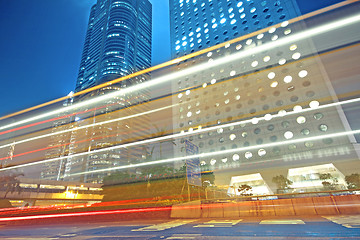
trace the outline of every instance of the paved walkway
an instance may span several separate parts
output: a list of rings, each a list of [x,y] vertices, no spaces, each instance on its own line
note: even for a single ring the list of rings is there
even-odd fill
[[[0,239],[8,240],[51,239],[94,240],[123,240],[127,239],[131,240],[192,239],[204,240],[221,239],[227,240],[244,239],[299,239],[303,240],[314,239],[360,239],[360,215],[347,216],[343,215],[341,216],[312,217],[306,218],[302,217],[280,218],[257,218],[235,219],[199,219],[157,220],[131,221],[91,223],[72,223],[62,224],[22,226],[18,225],[8,226],[0,225]]]

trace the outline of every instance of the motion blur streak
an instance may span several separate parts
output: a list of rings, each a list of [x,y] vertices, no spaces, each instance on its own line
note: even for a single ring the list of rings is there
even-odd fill
[[[86,113],[104,108],[115,104],[109,104],[107,105],[101,106],[78,112],[76,112],[62,116],[56,117],[51,119],[38,122],[31,124],[8,130],[1,132],[0,131],[0,135],[6,134],[12,132],[13,132],[31,127],[43,124],[49,122],[62,119],[81,114]]]
[[[86,212],[66,213],[58,214],[36,215],[31,216],[13,217],[8,217],[0,218],[0,222],[16,221],[23,220],[45,219],[52,218],[70,217],[85,216],[94,216],[98,215],[115,214],[137,213],[142,212],[149,212],[162,211],[171,210],[171,207],[155,207],[153,208],[148,208],[132,209],[118,210],[100,211]]]
[[[49,137],[69,132],[76,131],[82,129],[111,123],[124,120],[142,116],[145,115],[157,112],[171,108],[179,104],[175,104],[173,105],[172,105],[156,109],[145,112],[140,113],[124,117],[112,119],[107,121],[99,122],[82,126],[74,128],[67,129],[65,130],[43,135],[38,136],[31,138],[25,139],[20,141],[16,141],[12,143],[0,146],[0,149],[5,148],[10,146],[27,142],[40,139],[42,138]],[[79,113],[74,113],[76,114],[72,114],[70,115],[75,115]],[[55,120],[57,119],[53,119],[51,120]]]
[[[185,70],[163,76],[153,80],[124,89],[109,94],[94,98],[90,100],[78,103],[71,106],[59,109],[33,117],[19,121],[0,127],[1,130],[16,126],[54,115],[55,114],[59,114],[63,112],[72,110],[102,101],[131,93],[161,84],[186,75],[191,74],[224,64],[250,56],[253,54],[264,52],[281,46],[289,43],[290,42],[294,42],[312,37],[335,29],[344,27],[348,25],[353,24],[360,21],[360,14],[352,16],[317,27],[289,36],[274,42],[270,42],[259,46],[242,51],[232,55],[217,59],[211,62],[203,63]]]
[[[349,135],[359,134],[360,130],[350,131],[330,134],[305,138],[283,141],[283,142],[263,144],[259,145],[252,146],[227,150],[197,154],[187,156],[168,159],[159,160],[143,163],[134,164],[130,165],[116,167],[98,170],[83,172],[69,175],[71,176],[82,175],[100,172],[117,170],[122,169],[126,169],[158,164],[162,163],[166,163],[180,161],[194,158],[198,158],[211,156],[229,153],[232,153],[240,151],[245,151],[254,149],[271,147],[278,146],[284,144],[290,144],[304,142],[309,141],[320,140],[328,138],[334,138]]]
[[[199,129],[192,132],[180,133],[153,138],[115,146],[110,147],[76,154],[72,155],[72,157],[76,157],[106,151],[122,148],[124,148],[151,143],[154,143],[170,139],[174,139],[179,137],[190,136],[196,134],[207,132],[215,130],[232,126],[237,126],[243,124],[251,123],[254,120],[252,119],[247,120],[225,124]],[[85,128],[109,123],[126,119],[143,115],[149,113],[164,110],[172,107],[176,105],[172,105],[170,106],[161,108],[142,113],[137,114],[125,117],[83,126],[79,127],[75,129],[70,129],[49,134],[43,135],[28,139],[23,140],[9,144],[4,145],[0,147],[0,149],[13,145],[31,141],[71,131],[78,130]],[[359,102],[360,98],[356,98],[338,102],[331,103],[329,104],[321,105],[316,108],[308,108],[297,111],[287,112],[286,115],[297,114],[321,109]],[[62,157],[54,158],[11,167],[0,169],[0,173],[2,171],[12,169],[40,164],[48,162],[57,161],[63,159],[65,159],[69,156],[64,156]],[[273,118],[283,117],[284,115],[280,113],[270,116]],[[266,121],[266,116],[255,118],[259,121]],[[48,149],[47,147],[42,149],[28,152],[29,153],[35,152]],[[13,156],[12,157],[26,155],[24,153]],[[10,157],[5,157],[0,159],[0,161],[10,158]],[[93,139],[89,139],[85,141],[89,141]]]
[[[64,143],[66,144],[57,145],[34,150],[22,153],[21,153],[14,155],[6,157],[0,158],[0,162],[2,160],[10,159],[14,159],[16,157],[22,156],[28,154],[29,154],[46,150],[61,147],[66,146],[72,144],[70,143]],[[99,137],[95,137],[84,140],[73,142],[77,144],[78,143],[88,142],[93,140],[97,140],[105,138],[110,137],[118,136],[118,134],[113,134],[115,135],[110,135]]]
[[[0,116],[0,120],[8,119],[8,118],[32,111],[40,108],[48,106],[52,104],[67,100],[67,99],[85,94],[122,81],[143,74],[176,64],[208,52],[214,50],[224,47],[228,43],[235,43],[248,37],[250,37],[265,31],[268,31],[272,26],[237,38],[236,38],[227,42],[218,44],[214,46],[186,55],[152,67],[147,69],[142,70],[126,76],[119,78],[113,80],[81,91],[73,94],[72,96],[65,96],[42,104],[29,108],[1,117]],[[291,23],[307,19],[319,14],[330,11],[335,9],[358,1],[359,0],[347,0],[327,7],[298,17],[288,21]],[[275,27],[280,25],[278,23]]]
[[[95,110],[95,107],[94,109],[84,110],[86,111],[77,112],[62,116],[46,120],[34,123],[19,127],[12,129],[7,130],[2,132],[0,132],[0,135],[6,134],[12,132],[13,132],[24,129],[35,126],[40,125],[44,123],[51,122],[57,120],[58,120],[69,117],[79,114],[85,113],[88,112]],[[107,106],[102,106],[105,107]],[[97,107],[100,108],[102,107]]]
[[[330,134],[305,138],[290,140],[285,141],[277,143],[272,143],[253,146],[233,149],[214,152],[205,153],[175,158],[158,160],[149,162],[128,165],[98,170],[78,173],[70,175],[71,176],[89,174],[98,172],[111,171],[122,169],[127,169],[158,164],[163,163],[167,163],[185,160],[188,159],[200,157],[204,157],[222,154],[227,153],[231,153],[241,151],[245,151],[253,149],[271,147],[277,146],[285,143],[287,144],[298,143],[308,141],[321,140],[327,138],[334,138],[349,135],[359,134],[360,130],[350,131]],[[58,160],[67,158],[67,156],[62,157],[30,163],[9,167],[0,169],[0,172],[3,171],[36,165],[48,162],[56,161]],[[130,143],[119,146],[111,147],[110,149],[129,147],[127,146],[132,145],[136,143]],[[81,153],[75,156],[77,156],[89,154],[89,151],[84,153]],[[106,151],[103,149],[97,150],[90,153],[102,151]],[[151,141],[154,139],[149,139],[147,141]]]

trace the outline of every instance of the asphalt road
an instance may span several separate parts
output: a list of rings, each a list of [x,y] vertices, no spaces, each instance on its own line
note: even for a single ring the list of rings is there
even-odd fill
[[[24,239],[60,239],[91,240],[113,240],[117,239],[121,240],[174,239],[199,239],[203,240],[222,239],[226,240],[241,239],[341,239],[360,239],[360,215],[354,216],[313,217],[309,218],[300,217],[284,218],[255,218],[233,219],[206,219],[140,220],[112,222],[71,223],[46,225],[46,223],[33,225],[0,225],[0,239],[4,240],[9,239],[17,240]]]

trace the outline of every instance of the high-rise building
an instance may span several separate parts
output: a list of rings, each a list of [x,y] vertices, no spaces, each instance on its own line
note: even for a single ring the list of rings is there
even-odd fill
[[[138,135],[146,134],[148,121],[146,116],[135,121],[129,120],[124,120],[102,125],[98,122],[105,122],[114,119],[119,119],[145,109],[141,103],[146,102],[150,97],[146,89],[128,95],[108,99],[95,105],[87,105],[77,109],[77,113],[68,124],[60,124],[60,128],[68,128],[66,139],[60,140],[67,142],[62,149],[52,148],[46,158],[52,158],[58,156],[69,156],[58,164],[58,162],[46,164],[42,172],[42,178],[83,182],[102,183],[103,179],[109,173],[89,174],[78,174],[94,170],[105,169],[126,164],[131,160],[141,159],[142,149],[128,150],[115,150],[104,153],[89,153],[93,150],[97,150],[116,144],[122,143],[130,139],[137,139]],[[152,13],[152,4],[147,0],[99,0],[91,9],[75,92],[77,92],[149,67],[151,66]],[[109,93],[113,93],[130,86],[148,80],[150,75],[145,75],[134,77],[113,85],[105,87],[78,97],[74,99],[74,104],[86,101]],[[53,143],[60,137],[56,137],[50,145],[54,146],[61,145],[60,142]],[[127,109],[134,104],[141,104],[136,109]],[[75,156],[83,152],[89,152],[88,155]],[[53,129],[60,129],[56,124]]]
[[[51,133],[55,135],[51,136],[48,145],[48,150],[46,151],[45,158],[48,159],[65,157],[68,153],[68,143],[70,139],[71,133],[66,131],[71,127],[72,118],[70,112],[66,111],[57,116],[51,127]],[[65,169],[66,160],[62,159],[58,161],[47,162],[42,165],[41,178],[45,179],[54,180],[62,180]],[[72,99],[73,92],[68,93],[69,98],[63,102],[62,107],[67,108],[65,107],[71,106],[73,102],[73,97]],[[59,134],[55,134],[59,132],[63,132]]]
[[[312,19],[307,22],[297,21],[293,23],[285,20],[293,17],[297,10],[291,6],[292,1],[207,1],[171,0],[171,23],[174,29],[171,35],[173,57],[177,57],[230,39],[263,28],[257,32],[246,35],[236,41],[206,50],[202,54],[178,63],[174,68],[178,77],[172,81],[173,105],[173,132],[182,134],[181,139],[176,139],[175,158],[188,158],[191,164],[195,162],[190,155],[197,154],[201,170],[214,172],[216,186],[228,190],[229,194],[239,195],[239,186],[246,184],[253,188],[255,194],[270,194],[281,189],[275,187],[274,181],[276,175],[288,176],[294,183],[294,191],[310,191],[316,189],[326,189],[321,180],[323,174],[328,172],[333,185],[333,189],[345,189],[344,175],[357,171],[358,153],[356,149],[354,137],[350,134],[350,128],[337,99],[329,77],[324,69],[321,57],[317,52],[327,51],[332,38],[311,39],[310,33],[314,35],[323,29],[321,25],[325,20],[319,17],[318,22]],[[327,18],[333,20],[342,14],[338,13]],[[345,40],[336,47],[340,48],[348,44]],[[314,30],[305,27],[311,21],[311,28],[318,27]],[[349,10],[344,10],[343,16],[347,16]]]
[[[151,66],[152,13],[152,4],[147,0],[98,0],[96,5],[92,7],[75,91],[79,91],[135,72]],[[131,105],[146,102],[149,98],[149,93],[145,90],[134,93],[121,97],[112,98],[101,103],[101,107],[90,110],[92,116],[78,114],[75,126],[79,127],[88,125],[93,127],[88,127],[81,131],[73,131],[70,138],[69,155],[65,165],[64,180],[98,183],[102,183],[104,177],[110,173],[105,172],[94,174],[84,174],[77,176],[73,176],[74,174],[124,165],[141,158],[142,151],[138,149],[109,151],[105,153],[91,154],[79,157],[73,157],[74,154],[85,151],[90,151],[125,142],[129,139],[137,139],[138,135],[146,134],[146,129],[149,122],[146,117],[136,121],[125,120],[102,126],[95,123],[124,117],[133,114],[132,110],[127,110]],[[117,84],[100,89],[79,98],[78,101],[82,101],[122,89],[149,79],[149,75],[143,75],[125,80]],[[138,107],[138,111],[146,110],[142,107]],[[90,107],[82,110],[88,111]],[[139,134],[138,128],[142,130]]]
[[[152,13],[152,4],[147,0],[99,0],[91,9],[87,31],[75,90],[76,92],[134,72],[151,66]]]
[[[172,58],[179,57],[226,41],[264,28],[295,17],[299,15],[299,11],[295,0],[273,0],[261,1],[245,0],[241,1],[237,0],[202,0],[170,0],[170,20],[171,30],[170,34],[171,42],[171,52]]]

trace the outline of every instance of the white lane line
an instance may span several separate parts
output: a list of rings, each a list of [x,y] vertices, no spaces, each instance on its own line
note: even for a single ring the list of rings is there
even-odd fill
[[[322,216],[325,218],[335,223],[343,226],[347,228],[360,228],[360,217],[359,215],[353,216],[349,216],[343,215],[341,216]]]
[[[201,234],[174,234],[170,237],[166,238],[167,239],[173,239],[171,240],[180,239],[195,239],[203,235]]]
[[[281,224],[305,224],[304,221],[298,219],[294,220],[290,220],[292,219],[288,220],[263,220],[258,224],[274,224],[272,225]]]
[[[205,223],[194,226],[194,228],[205,228],[222,227],[231,227],[237,224],[243,220],[241,219],[237,220],[212,220]]]
[[[184,225],[196,221],[194,220],[176,220],[174,221],[163,223],[158,224],[145,227],[138,229],[134,229],[130,231],[160,231],[176,227]]]

